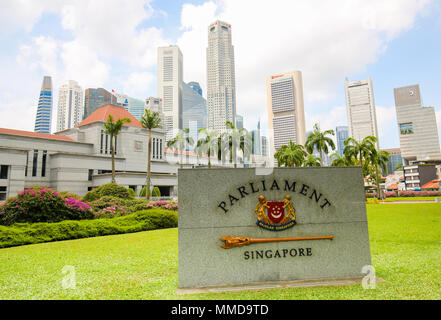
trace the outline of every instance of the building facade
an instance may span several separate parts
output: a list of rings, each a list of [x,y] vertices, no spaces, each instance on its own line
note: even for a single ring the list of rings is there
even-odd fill
[[[164,115],[164,128],[166,132],[166,139],[169,140],[176,134],[178,130],[183,128],[182,120],[183,108],[182,94],[183,78],[183,56],[178,46],[158,47],[158,61],[157,68],[158,75],[157,80],[158,96],[162,101],[162,108]]]
[[[270,138],[270,159],[276,163],[274,156],[275,152],[283,145],[288,144],[290,140],[297,144],[304,145],[306,141],[305,122],[302,76],[301,71],[294,71],[276,75],[268,76],[266,80],[267,88],[268,121]]]
[[[194,92],[199,95],[202,96],[202,88],[201,88],[199,83],[197,82],[192,81],[192,82],[187,83],[188,86],[193,89]]]
[[[103,88],[88,88],[85,90],[84,101],[84,106],[83,119],[87,118],[90,115],[98,109],[106,105],[111,104],[116,104],[116,97],[110,92]]]
[[[59,94],[58,99],[57,122],[57,131],[62,131],[71,128],[73,128],[80,123],[83,118],[83,113],[84,109],[83,102],[83,93],[82,89],[76,81],[70,80],[59,88]]]
[[[400,148],[393,148],[391,149],[383,149],[383,151],[385,151],[389,153],[389,160],[387,164],[387,170],[386,174],[388,175],[393,174],[399,164],[403,164],[403,161],[401,156],[401,152]]]
[[[349,82],[347,78],[345,82],[346,105],[349,136],[359,141],[363,139],[367,136],[375,136],[378,140],[378,134],[373,86],[371,78],[365,79],[367,80],[353,81]],[[378,150],[379,147],[379,142],[377,141],[376,146]]]
[[[419,84],[394,89],[395,103],[399,131],[401,155],[403,159],[403,164],[406,165],[413,161],[437,160],[441,160],[441,156],[439,138],[436,119],[435,109],[432,107],[423,107]]]
[[[262,156],[267,157],[268,157],[269,151],[269,147],[268,138],[266,136],[262,136],[261,139],[261,146]]]
[[[239,115],[236,115],[236,125],[235,123],[236,128],[240,130],[241,129],[243,129],[243,116]]]
[[[207,101],[208,123],[208,128],[217,130],[220,132],[226,132],[226,122],[231,121],[234,125],[236,122],[236,97],[235,74],[234,49],[232,42],[232,38],[231,25],[227,23],[217,20],[208,27],[207,67]]]
[[[419,164],[413,164],[408,166],[404,166],[405,190],[412,190],[419,191],[423,185],[437,178],[437,171],[436,164],[417,163]]]
[[[42,83],[38,104],[35,123],[34,131],[41,133],[51,133],[52,113],[53,105],[53,101],[52,80],[50,76],[44,76]]]
[[[336,129],[337,149],[337,153],[341,156],[339,157],[343,157],[343,152],[345,147],[344,142],[349,136],[348,126],[337,126]]]
[[[145,100],[136,99],[134,98],[129,97],[127,98],[128,104],[128,109],[127,109],[137,120],[141,120],[142,115],[144,114],[145,106]]]
[[[197,122],[197,130],[207,127],[207,111],[206,100],[193,89],[189,84],[183,83],[182,86],[182,100],[183,104],[182,123],[182,129],[190,128],[190,122],[195,121]]]
[[[127,117],[132,121],[124,125],[122,131],[117,137],[115,145],[115,156],[116,182],[121,185],[132,188],[138,195],[141,189],[145,184],[148,147],[148,133],[135,118],[121,107],[110,105],[100,108],[74,128],[67,129],[55,134],[46,134],[16,130],[0,128],[0,167],[1,171],[0,184],[0,198],[4,199],[15,195],[28,186],[38,185],[50,187],[60,191],[69,191],[83,196],[88,191],[105,183],[111,182],[111,166],[110,139],[103,131],[103,124],[110,113],[116,119]],[[162,196],[169,196],[176,195],[177,189],[177,165],[167,160],[167,153],[164,134],[161,130],[152,129],[152,151],[151,155],[152,185],[159,187]]]

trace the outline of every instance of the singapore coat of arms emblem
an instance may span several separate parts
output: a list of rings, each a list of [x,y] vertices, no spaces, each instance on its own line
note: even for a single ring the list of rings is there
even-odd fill
[[[262,194],[258,198],[259,201],[256,206],[255,211],[257,216],[257,220],[256,224],[261,228],[272,231],[280,231],[285,230],[292,227],[296,224],[295,209],[291,199],[291,195],[286,195],[283,201],[268,201]]]

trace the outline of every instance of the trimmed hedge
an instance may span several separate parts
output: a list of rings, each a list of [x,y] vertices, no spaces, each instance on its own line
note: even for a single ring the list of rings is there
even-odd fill
[[[130,199],[132,198],[129,192],[126,188],[115,183],[107,183],[109,184],[104,184],[99,187],[94,189],[90,191],[84,196],[82,200],[86,202],[89,202],[97,200],[102,197],[104,196],[108,196],[120,198],[125,199]]]
[[[401,191],[397,192],[391,191],[393,192],[385,192],[384,194],[386,198],[395,197],[428,197],[435,196],[433,197],[439,196],[437,197],[441,196],[441,191]],[[376,192],[372,193],[367,193],[365,194],[366,198],[371,198],[376,197]]]
[[[54,223],[36,223],[32,224],[26,223],[17,223],[8,227],[0,226],[0,248],[55,241],[67,240],[92,237],[137,232],[157,229],[178,227],[178,216],[177,212],[167,210],[153,209],[144,211],[140,211],[127,216],[118,217],[111,219],[101,219],[76,221],[70,220]]]

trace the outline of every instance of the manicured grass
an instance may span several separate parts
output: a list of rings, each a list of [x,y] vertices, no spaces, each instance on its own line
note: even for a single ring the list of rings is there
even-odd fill
[[[441,204],[390,204],[368,205],[368,214],[372,260],[377,276],[387,280],[378,284],[375,290],[364,290],[361,285],[333,287],[300,288],[177,296],[175,292],[177,284],[177,228],[66,241],[55,242],[0,249],[0,298],[6,299],[260,299],[441,299]],[[63,289],[61,283],[64,276],[61,272],[65,265],[75,266],[77,284],[75,289]]]

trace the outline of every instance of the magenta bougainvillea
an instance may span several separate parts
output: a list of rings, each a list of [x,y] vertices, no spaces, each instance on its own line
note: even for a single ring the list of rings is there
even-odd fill
[[[16,222],[56,222],[66,220],[90,219],[94,216],[92,208],[87,204],[69,196],[65,196],[47,187],[29,187],[19,193],[16,197],[12,197],[0,205],[0,225],[9,225]]]

